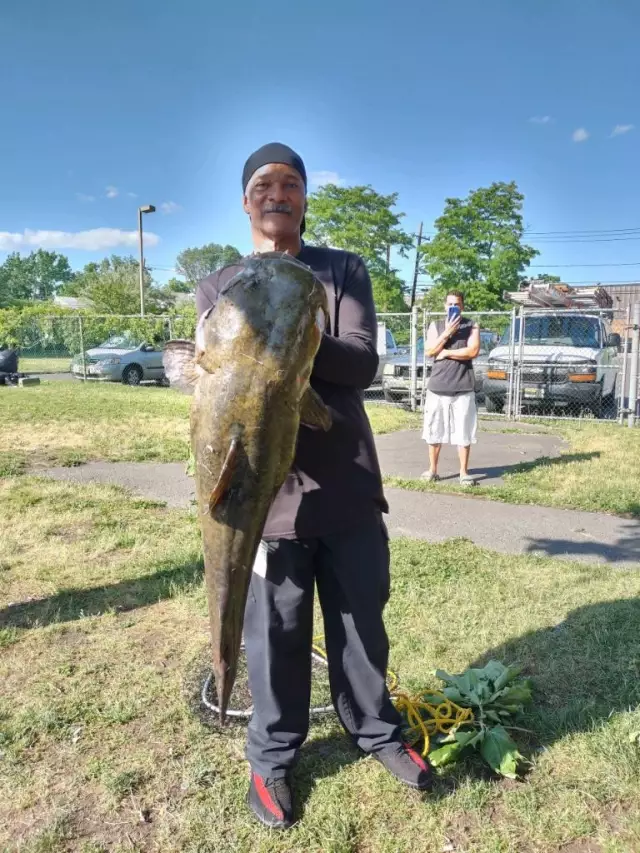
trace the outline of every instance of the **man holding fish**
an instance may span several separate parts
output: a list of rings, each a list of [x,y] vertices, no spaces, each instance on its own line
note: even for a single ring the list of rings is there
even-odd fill
[[[208,578],[216,683],[221,710],[225,710],[235,673],[239,639],[228,640],[243,630],[253,711],[248,730],[246,755],[252,771],[247,801],[257,818],[272,828],[286,828],[294,823],[290,775],[309,728],[314,587],[316,582],[322,610],[332,698],[340,721],[357,746],[374,757],[403,784],[424,791],[432,785],[429,765],[401,739],[401,719],[390,699],[386,679],[389,646],[382,615],[390,590],[388,533],[382,515],[388,511],[372,431],[363,405],[363,392],[374,379],[378,363],[376,317],[370,279],[363,261],[353,253],[303,244],[308,181],[302,159],[286,145],[271,143],[251,154],[242,175],[244,209],[249,217],[254,255],[207,277],[197,285],[196,302],[199,320],[195,349],[196,368],[192,431]],[[206,433],[200,422],[210,404],[223,424],[224,440]],[[236,594],[245,611],[241,613],[230,584],[245,571],[247,591]],[[234,388],[204,391],[226,372]],[[239,509],[243,494],[252,511]]]

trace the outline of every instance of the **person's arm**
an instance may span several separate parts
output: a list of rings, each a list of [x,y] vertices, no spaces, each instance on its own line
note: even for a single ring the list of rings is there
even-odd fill
[[[474,324],[466,347],[458,349],[442,349],[436,360],[447,358],[460,361],[467,361],[476,358],[480,350],[480,341],[479,326]]]
[[[427,348],[427,356],[437,359],[444,349],[449,339],[458,329],[461,321],[459,317],[451,323],[446,322],[444,331],[438,336],[436,323],[431,323],[428,331],[426,344]]]
[[[347,279],[339,309],[339,337],[324,333],[314,364],[313,376],[331,383],[365,389],[369,387],[375,378],[379,362],[377,347],[377,321],[370,277],[361,258],[352,257],[347,260]]]

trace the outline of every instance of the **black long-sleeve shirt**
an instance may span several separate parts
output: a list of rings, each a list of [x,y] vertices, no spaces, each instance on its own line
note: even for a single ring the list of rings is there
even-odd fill
[[[375,378],[379,360],[377,349],[377,323],[370,278],[364,263],[357,255],[338,250],[303,245],[297,259],[309,266],[327,290],[330,319],[315,360],[310,383],[332,412],[333,424],[328,433],[301,425],[293,467],[272,506],[264,531],[264,539],[315,537],[331,533],[365,520],[375,511],[388,512],[372,430],[364,406],[364,391]],[[231,265],[210,275],[198,284],[196,298],[198,317],[216,303],[221,288],[242,268],[238,265]]]

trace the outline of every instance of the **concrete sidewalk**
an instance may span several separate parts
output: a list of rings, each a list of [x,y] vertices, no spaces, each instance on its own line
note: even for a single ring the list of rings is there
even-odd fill
[[[421,493],[388,488],[386,492],[390,506],[390,514],[387,520],[391,535],[395,537],[412,537],[437,542],[452,538],[467,538],[479,546],[505,553],[546,555],[583,562],[640,568],[640,522],[602,514],[524,505],[511,505],[498,502],[437,492]],[[194,480],[186,475],[184,463],[109,463],[99,462],[76,467],[50,469],[37,473],[54,479],[82,483],[94,482],[120,485],[139,495],[164,502],[169,506],[187,508],[194,497]]]
[[[538,459],[558,457],[568,446],[561,437],[546,434],[498,433],[479,431],[477,445],[471,448],[469,472],[481,486],[493,486],[502,484],[504,475],[518,465],[533,462]],[[417,480],[428,467],[428,447],[421,437],[421,433],[415,430],[405,430],[376,436],[376,444],[383,475]],[[458,449],[444,444],[441,451],[439,466],[439,473],[442,480],[457,480],[459,474]]]

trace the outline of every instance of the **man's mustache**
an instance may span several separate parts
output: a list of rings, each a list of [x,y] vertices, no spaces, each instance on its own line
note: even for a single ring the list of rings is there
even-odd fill
[[[291,215],[293,211],[291,205],[284,203],[274,203],[265,206],[262,211],[263,215],[271,213],[279,213]]]

